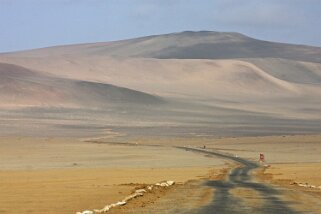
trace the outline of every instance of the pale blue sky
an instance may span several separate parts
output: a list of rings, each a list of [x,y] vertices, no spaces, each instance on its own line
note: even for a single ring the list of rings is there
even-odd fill
[[[231,31],[243,33],[256,38],[281,42],[305,44],[321,46],[321,0],[0,0],[0,52],[4,52],[50,46],[66,44],[117,40],[142,36],[192,30]]]

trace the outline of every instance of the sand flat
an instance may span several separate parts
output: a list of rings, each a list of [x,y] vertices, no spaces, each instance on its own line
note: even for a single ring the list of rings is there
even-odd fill
[[[208,157],[198,154],[176,149],[170,146],[176,145],[198,147],[205,145],[207,148],[254,160],[258,159],[259,152],[265,153],[268,162],[272,167],[265,172],[272,175],[273,179],[287,181],[308,182],[314,185],[319,185],[320,175],[320,135],[312,136],[279,136],[213,139],[205,138],[184,138],[134,139],[128,144],[122,144],[98,142],[85,142],[79,139],[59,138],[1,137],[0,142],[0,203],[5,205],[0,208],[0,213],[57,213],[73,213],[80,210],[100,208],[107,204],[120,200],[131,192],[136,184],[150,184],[165,180],[174,180],[180,183],[190,180],[210,177],[215,173],[216,179],[223,179],[221,169],[226,168],[224,160]],[[165,209],[162,204],[170,199],[184,197],[177,191],[168,195],[162,194],[163,199],[147,208],[153,210],[160,208]],[[206,193],[208,199],[213,194],[204,189],[197,193],[197,198]],[[181,192],[188,193],[199,188],[189,187]],[[311,203],[313,197],[304,199],[303,205]],[[129,207],[137,209],[135,204]],[[137,204],[145,204],[144,200]],[[280,181],[277,185],[284,185]],[[291,188],[290,184],[285,187]]]
[[[223,164],[224,160],[210,158],[204,157],[197,154],[190,154],[174,148],[166,146],[145,146],[135,145],[101,144],[81,141],[83,140],[68,138],[30,138],[8,137],[6,138],[0,138],[0,170],[27,170],[65,168],[116,168],[160,168],[210,166]]]
[[[181,183],[191,179],[198,179],[208,174],[209,168],[188,168],[143,169],[145,168],[136,169],[132,168],[124,169],[53,169],[49,170],[15,171],[0,171],[0,187],[1,191],[0,196],[0,202],[1,206],[0,213],[55,213],[70,214],[80,210],[101,208],[108,204],[116,202],[129,195],[134,188],[136,183],[141,184],[152,184],[164,180],[169,179],[177,181]]]
[[[55,138],[29,138],[3,137],[0,141],[0,202],[1,206],[0,213],[67,213],[74,213],[81,210],[98,208],[102,208],[107,204],[117,202],[129,194],[137,184],[152,184],[164,180],[173,180],[179,183],[183,183],[189,180],[205,177],[216,167],[221,168],[225,161],[194,154],[168,147],[127,145],[101,144],[86,142],[77,139]]]
[[[272,167],[265,170],[266,175],[267,174],[272,174],[272,179],[276,181],[288,181],[287,183],[289,184],[293,182],[306,184],[307,183],[310,185],[321,186],[321,163],[296,163],[294,164],[273,164],[273,166]]]
[[[207,143],[207,147],[217,150],[257,161],[259,160],[259,154],[262,153],[265,155],[266,163],[270,164],[285,163],[321,163],[321,158],[320,154],[321,150],[321,135],[284,135],[282,136],[273,136],[253,137],[231,138],[227,138],[217,139]]]

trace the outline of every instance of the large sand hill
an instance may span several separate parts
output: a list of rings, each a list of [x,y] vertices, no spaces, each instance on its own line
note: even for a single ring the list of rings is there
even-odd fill
[[[113,42],[62,46],[0,55],[0,75],[1,79],[0,104],[0,129],[4,135],[15,135],[17,129],[19,135],[42,135],[46,129],[46,134],[52,136],[84,136],[105,135],[106,130],[112,129],[123,135],[139,135],[148,127],[153,135],[165,134],[154,130],[169,130],[168,135],[204,135],[223,136],[237,135],[300,134],[318,133],[321,123],[321,67],[318,59],[321,48],[275,43],[256,40],[237,33],[195,32],[180,33]],[[207,53],[208,58],[198,56]],[[192,54],[187,57],[186,53]]]
[[[192,126],[191,131],[200,134],[208,134],[207,128],[214,133],[229,134],[234,133],[243,135],[242,126],[249,127],[257,125],[258,132],[247,130],[249,134],[277,133],[276,130],[268,129],[262,130],[262,126],[269,127],[273,126],[284,133],[316,133],[320,123],[321,116],[320,109],[321,86],[317,83],[310,84],[294,82],[289,79],[282,79],[249,62],[234,60],[170,60],[148,59],[123,59],[110,57],[76,58],[67,59],[61,58],[28,58],[0,58],[5,64],[0,65],[1,73],[2,89],[0,93],[2,114],[1,128],[4,133],[11,134],[14,128],[21,124],[21,132],[25,134],[29,130],[24,124],[26,119],[31,120],[31,124],[47,125],[52,126],[53,135],[61,131],[61,125],[76,127],[70,133],[82,128],[84,120],[88,127],[87,135],[92,135],[89,130],[95,126],[102,135],[105,129],[128,125],[140,128],[146,127]],[[311,70],[315,76],[320,74],[318,65],[313,66]],[[298,80],[310,77],[298,72]],[[202,133],[194,127],[205,127]],[[219,126],[227,131],[218,130]],[[291,75],[289,70],[287,75]]]

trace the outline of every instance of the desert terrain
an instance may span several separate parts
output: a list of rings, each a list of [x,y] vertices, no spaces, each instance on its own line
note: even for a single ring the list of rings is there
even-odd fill
[[[317,213],[321,210],[320,189],[301,186],[297,184],[320,186],[321,170],[321,47],[278,43],[259,40],[237,33],[210,32],[206,31],[194,32],[189,31],[118,41],[60,46],[0,54],[0,213],[75,213],[79,211],[97,209],[118,201],[132,193],[138,188],[168,180],[175,181],[175,185],[168,188],[160,188],[111,211],[109,213],[207,213],[211,207],[217,208],[215,200],[222,195],[232,201],[237,199],[244,210],[252,208],[264,213],[270,213],[266,194],[273,194],[273,202],[281,202],[290,212]],[[264,186],[265,193],[246,186],[246,179]],[[267,167],[257,167],[260,152],[265,155]],[[200,152],[190,152],[186,148],[204,149]],[[235,179],[233,172],[242,174],[242,179]],[[229,186],[228,196],[224,195],[224,185]],[[227,158],[214,154],[225,154]]]
[[[267,162],[271,166],[265,170],[259,169],[255,173],[256,178],[265,182],[282,187],[286,193],[283,197],[297,210],[314,213],[320,208],[321,191],[317,189],[305,188],[293,185],[293,182],[306,183],[320,186],[321,174],[320,145],[321,136],[283,136],[210,139],[206,138],[200,139],[154,139],[144,140],[138,139],[125,143],[117,143],[104,139],[90,141],[86,139],[60,138],[2,137],[0,147],[1,154],[0,163],[1,192],[0,197],[1,205],[1,213],[75,213],[82,210],[101,208],[108,204],[118,201],[128,195],[136,188],[166,180],[173,180],[177,182],[173,188],[147,195],[134,201],[123,207],[111,211],[111,213],[176,213],[184,212],[197,213],[198,208],[207,204],[215,196],[215,192],[202,184],[205,180],[222,180],[236,164],[225,159],[215,158],[174,148],[172,145],[202,148],[205,144],[208,150],[219,151],[225,154],[237,155],[258,163],[258,155],[264,152]],[[252,196],[258,193],[244,189],[234,189],[231,194],[256,203],[260,201]]]
[[[0,190],[1,213],[75,213],[80,210],[101,208],[110,203],[117,201],[126,196],[137,186],[145,184],[153,184],[165,180],[173,180],[179,185],[191,180],[199,179],[206,176],[216,168],[218,173],[221,168],[225,168],[225,161],[192,154],[167,146],[152,146],[105,144],[90,143],[75,139],[39,138],[23,138],[8,137],[0,139],[0,164]]]

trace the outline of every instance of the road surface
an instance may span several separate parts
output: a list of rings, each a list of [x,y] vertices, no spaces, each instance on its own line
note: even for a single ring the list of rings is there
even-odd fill
[[[215,196],[212,202],[208,205],[200,209],[197,213],[204,214],[210,214],[214,213],[223,214],[247,214],[251,213],[260,214],[297,214],[298,212],[291,209],[286,202],[280,199],[282,192],[274,187],[254,180],[250,172],[260,166],[253,162],[241,158],[219,153],[212,151],[200,149],[183,147],[177,147],[189,151],[202,153],[207,155],[211,155],[230,160],[240,164],[240,167],[233,169],[225,181],[216,181],[210,180],[206,182],[206,185],[214,189],[214,194]],[[233,193],[233,190],[242,190],[247,192],[246,199],[240,195]],[[251,193],[255,193],[252,196]]]

